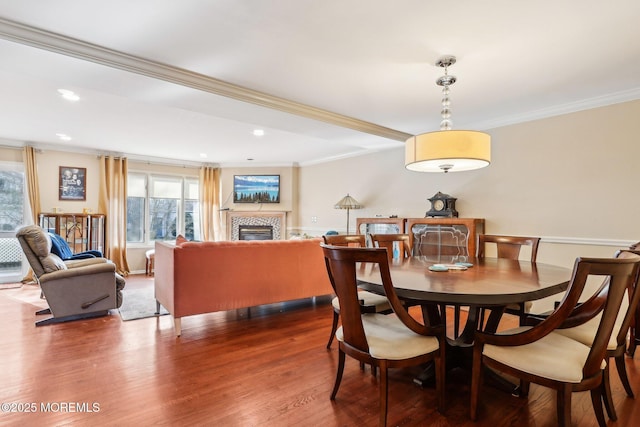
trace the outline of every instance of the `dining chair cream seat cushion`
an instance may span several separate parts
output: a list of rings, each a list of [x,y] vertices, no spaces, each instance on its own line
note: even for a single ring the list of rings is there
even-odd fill
[[[388,315],[376,314],[362,314],[362,321],[369,348],[369,353],[376,359],[396,360],[407,359],[426,354],[439,348],[438,338],[431,336],[424,336],[413,332],[393,314]],[[336,337],[339,341],[344,342],[343,328],[339,327],[336,333]]]
[[[583,380],[583,368],[590,351],[590,347],[556,332],[553,332],[532,343],[519,346],[498,346],[486,344],[483,350],[483,354],[492,359],[524,372],[562,382],[579,383]],[[499,334],[504,335],[520,332],[531,328],[526,326],[505,331]],[[606,361],[602,361],[602,369],[606,368]]]
[[[376,312],[380,312],[384,311],[391,310],[390,304],[386,296],[379,295],[371,292],[365,291],[358,291],[358,298],[362,306],[376,306]],[[340,310],[339,301],[337,297],[332,298],[332,304],[333,308],[339,311]]]
[[[588,346],[592,345],[595,336],[601,319],[602,314],[601,313],[589,321],[576,327],[556,330],[557,333],[570,338]],[[615,351],[618,346],[617,337],[622,325],[628,306],[628,300],[626,295],[622,302],[621,308],[616,319],[610,339],[607,346],[607,350]]]

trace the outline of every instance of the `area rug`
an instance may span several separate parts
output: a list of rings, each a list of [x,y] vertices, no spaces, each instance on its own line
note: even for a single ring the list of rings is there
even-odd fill
[[[118,310],[123,321],[133,320],[159,316],[169,314],[165,308],[161,306],[160,314],[156,314],[156,301],[154,297],[154,288],[151,286],[145,286],[145,287],[128,290],[123,290],[123,304]]]

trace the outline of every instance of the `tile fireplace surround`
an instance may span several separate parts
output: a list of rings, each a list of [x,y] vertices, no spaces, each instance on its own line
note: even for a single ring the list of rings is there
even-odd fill
[[[241,211],[228,211],[226,214],[226,235],[228,240],[234,241],[239,239],[239,225],[249,225],[253,226],[268,225],[273,227],[273,240],[284,240],[286,237],[286,212]]]

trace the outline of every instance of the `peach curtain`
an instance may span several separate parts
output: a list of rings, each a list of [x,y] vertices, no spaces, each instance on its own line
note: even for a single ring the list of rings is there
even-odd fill
[[[127,159],[108,156],[103,156],[100,163],[100,180],[99,211],[106,214],[105,222],[106,226],[105,247],[105,256],[116,264],[117,271],[124,276],[130,272],[126,256],[126,232],[127,192],[127,179],[128,163]]]
[[[23,149],[23,160],[25,169],[26,185],[28,191],[28,195],[33,224],[38,224],[38,216],[40,212],[39,180],[38,178],[36,156],[36,150],[32,147],[28,146]]]
[[[38,224],[38,217],[41,209],[40,205],[39,186],[39,182],[37,170],[36,151],[32,146],[26,146],[22,152],[25,174],[25,181],[29,202],[29,211],[25,210],[25,213],[30,213],[32,219],[28,220],[25,217],[24,224]],[[27,269],[23,267],[25,274],[21,281],[24,283],[31,283],[35,282],[35,277],[31,268]]]
[[[200,212],[200,218],[202,234],[202,240],[207,241],[214,241],[219,234],[220,227],[219,222],[219,207],[220,203],[219,186],[219,168],[204,166],[200,170],[199,178]]]

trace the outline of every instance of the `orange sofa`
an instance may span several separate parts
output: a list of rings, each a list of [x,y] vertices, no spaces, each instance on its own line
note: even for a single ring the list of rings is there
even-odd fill
[[[173,317],[176,335],[181,335],[181,318],[185,316],[235,309],[330,294],[332,290],[328,277],[319,239],[299,240],[226,241],[214,242],[188,242],[177,245],[157,241],[155,248],[155,297],[157,302],[166,308]]]

